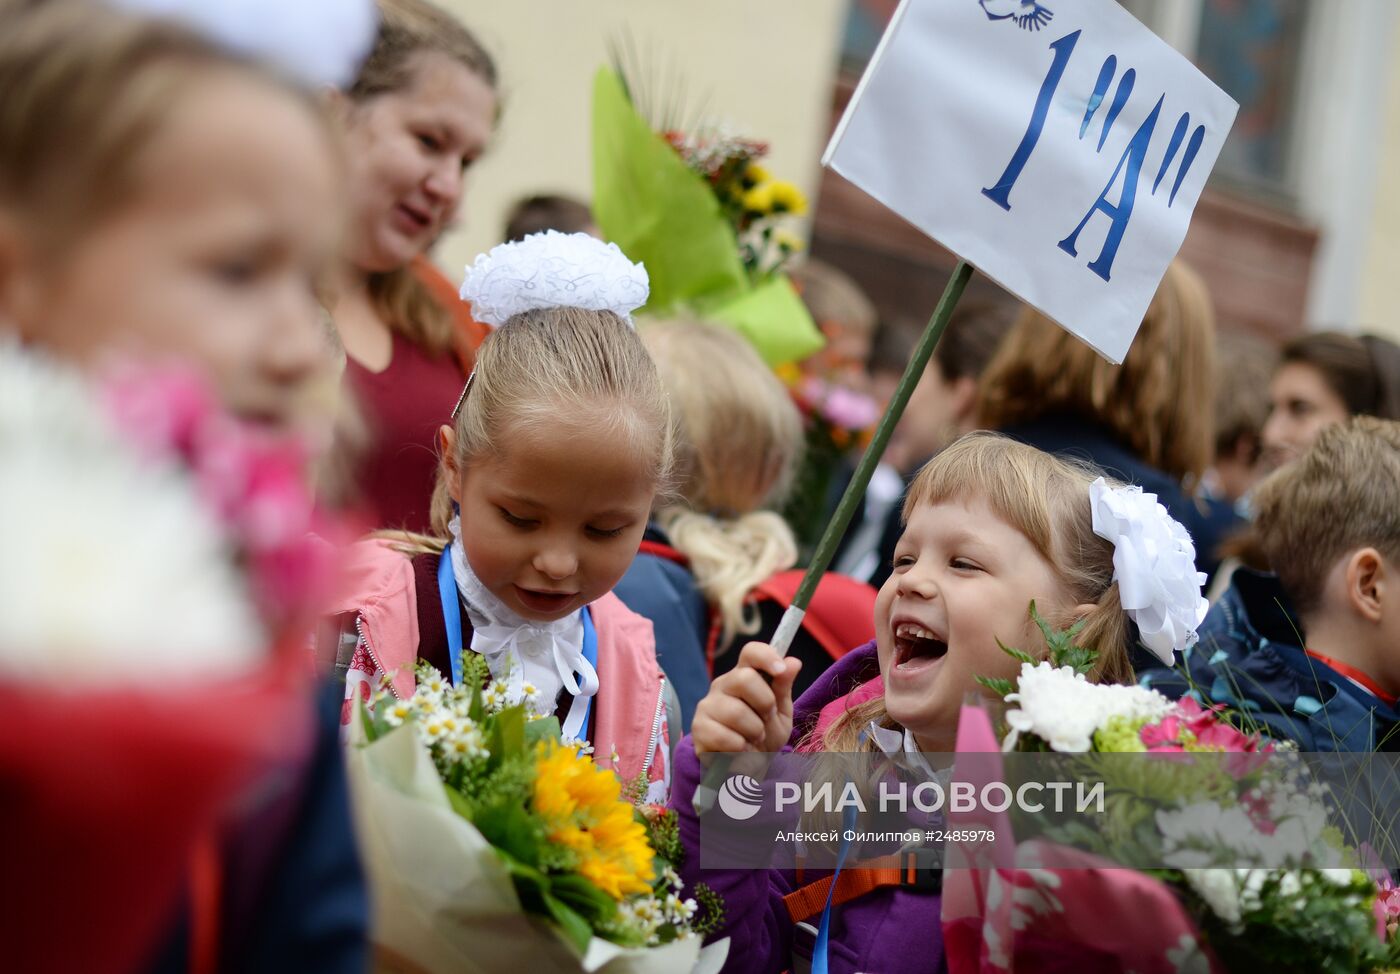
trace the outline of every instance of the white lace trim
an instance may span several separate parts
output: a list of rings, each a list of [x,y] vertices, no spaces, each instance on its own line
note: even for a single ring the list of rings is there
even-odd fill
[[[473,571],[465,555],[461,539],[460,518],[454,517],[448,526],[452,536],[451,554],[455,579],[474,629],[470,649],[485,656],[493,678],[506,683],[509,703],[518,703],[525,698],[524,684],[530,682],[537,690],[532,709],[541,716],[553,714],[560,691],[566,691],[575,699],[563,725],[563,738],[582,738],[585,700],[597,694],[599,683],[596,671],[583,654],[584,630],[581,609],[552,623],[523,619],[489,591]]]
[[[550,230],[510,243],[498,245],[469,265],[459,295],[471,304],[473,318],[482,323],[497,328],[518,313],[544,308],[567,307],[612,311],[630,324],[631,312],[646,304],[650,284],[643,264],[631,262],[615,244],[603,242],[585,233],[566,234]]]

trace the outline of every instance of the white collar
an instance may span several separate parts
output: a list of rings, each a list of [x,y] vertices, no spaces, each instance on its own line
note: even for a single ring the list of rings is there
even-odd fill
[[[468,563],[461,540],[460,517],[454,517],[448,527],[452,535],[451,556],[455,580],[473,627],[471,649],[485,656],[493,678],[507,684],[507,700],[514,705],[527,697],[526,683],[533,685],[531,709],[542,717],[553,713],[560,690],[566,690],[574,699],[563,725],[564,739],[582,739],[587,699],[596,695],[599,683],[596,671],[583,654],[584,630],[582,609],[553,622],[538,622],[521,617],[487,589]]]
[[[936,777],[937,773],[926,760],[911,732],[906,727],[901,731],[884,727],[872,720],[867,730],[877,747],[884,753],[891,756],[904,755],[910,768],[932,778]]]

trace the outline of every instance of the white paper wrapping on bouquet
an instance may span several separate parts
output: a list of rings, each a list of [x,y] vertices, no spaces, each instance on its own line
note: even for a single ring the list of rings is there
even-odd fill
[[[701,949],[699,937],[652,949],[628,949],[595,937],[581,959],[550,925],[523,912],[507,870],[482,833],[452,810],[431,758],[411,730],[402,727],[367,746],[361,715],[355,712],[346,757],[360,847],[370,881],[377,971],[465,974],[516,971],[603,974],[717,974],[727,955],[727,940]]]

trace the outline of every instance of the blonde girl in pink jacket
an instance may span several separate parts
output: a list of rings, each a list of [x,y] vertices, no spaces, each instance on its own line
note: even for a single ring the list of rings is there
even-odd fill
[[[346,713],[384,677],[398,697],[412,694],[414,661],[424,659],[457,682],[462,650],[481,653],[509,699],[526,699],[540,714],[557,714],[565,737],[589,741],[601,763],[613,765],[625,782],[643,776],[648,801],[664,801],[669,782],[668,686],[657,662],[651,625],[610,594],[636,554],[655,497],[668,479],[672,462],[672,424],[663,385],[629,318],[646,300],[646,275],[613,247],[585,235],[548,233],[496,248],[473,265],[463,289],[477,319],[497,328],[485,341],[452,423],[439,430],[441,464],[432,517],[435,536],[383,536],[356,546],[349,561],[350,591],[334,608],[340,619],[337,664],[346,675]]]

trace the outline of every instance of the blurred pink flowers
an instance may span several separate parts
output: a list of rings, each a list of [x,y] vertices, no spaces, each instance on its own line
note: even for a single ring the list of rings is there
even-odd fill
[[[174,368],[151,369],[128,366],[109,375],[103,386],[114,424],[153,458],[167,457],[189,471],[204,501],[223,526],[245,571],[262,615],[275,632],[318,603],[327,575],[326,546],[318,542],[314,498],[305,477],[308,461],[306,446],[292,437],[255,426],[226,412],[196,373]]]
[[[802,382],[798,391],[803,402],[829,423],[849,431],[860,431],[872,426],[880,417],[879,405],[870,397],[835,383],[831,383],[814,376],[808,376]]]

